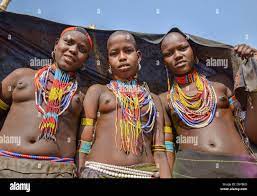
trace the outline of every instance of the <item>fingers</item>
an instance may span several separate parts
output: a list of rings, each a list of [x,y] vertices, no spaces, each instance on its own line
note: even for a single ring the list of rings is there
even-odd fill
[[[239,44],[241,45],[236,45],[234,48],[234,50],[238,56],[242,58],[242,59],[246,59],[253,56],[253,55],[256,50],[245,44]]]

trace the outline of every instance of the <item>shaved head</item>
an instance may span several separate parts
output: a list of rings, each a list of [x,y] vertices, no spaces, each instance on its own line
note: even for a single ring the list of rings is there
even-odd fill
[[[116,31],[110,35],[107,41],[107,50],[109,47],[110,43],[115,37],[120,36],[124,36],[126,40],[132,43],[137,50],[136,42],[134,36],[130,33],[126,31]]]

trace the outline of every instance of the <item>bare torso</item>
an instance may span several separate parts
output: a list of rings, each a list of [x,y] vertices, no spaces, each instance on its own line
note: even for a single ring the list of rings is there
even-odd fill
[[[240,137],[238,133],[234,124],[234,119],[232,111],[229,107],[228,94],[228,90],[224,83],[226,84],[226,81],[218,76],[213,77],[208,79],[214,87],[216,93],[217,99],[217,107],[216,114],[212,122],[207,126],[202,128],[194,129],[188,127],[183,123],[179,120],[175,120],[176,123],[178,123],[177,130],[178,137],[180,137],[178,141],[182,141],[181,138],[192,138],[189,140],[184,139],[185,142],[181,142],[180,149],[191,149],[196,151],[200,151],[213,153],[217,154],[240,155],[244,155],[249,154]],[[186,87],[183,87],[183,91],[188,95],[194,95],[197,91],[195,85],[193,83]],[[178,118],[177,114],[175,113],[173,108],[170,109],[167,104],[167,101],[165,101],[165,106],[166,110],[173,121]],[[161,95],[162,100],[167,99],[167,92]]]
[[[116,118],[116,100],[115,96],[107,87],[103,85],[99,86],[101,89],[101,93],[99,97],[98,106],[98,114],[95,132],[95,141],[93,145],[90,153],[87,158],[87,160],[101,162],[110,164],[121,165],[132,165],[142,163],[154,163],[153,158],[151,150],[152,140],[152,134],[144,134],[145,148],[142,152],[137,155],[131,153],[127,154],[122,150],[120,150],[121,141],[120,138],[120,132],[119,123],[117,123],[118,130],[116,134],[116,128],[115,124]],[[143,107],[141,111],[142,112],[146,111],[147,107]],[[121,113],[120,107],[118,110],[120,117],[120,111]],[[147,120],[145,119],[141,119],[141,122]]]
[[[82,109],[83,95],[77,92],[72,99],[70,104],[66,111],[60,116],[59,116],[57,133],[56,138],[56,142],[42,140],[36,140],[40,133],[39,126],[42,116],[37,110],[35,102],[35,97],[34,76],[37,71],[30,69],[24,69],[22,74],[17,79],[16,86],[12,87],[12,104],[9,111],[1,131],[0,132],[0,136],[14,136],[20,138],[20,145],[8,143],[0,143],[0,149],[26,154],[50,156],[67,157],[71,158],[75,156],[76,148],[76,138],[80,120],[80,114]],[[50,85],[48,81],[48,89]]]

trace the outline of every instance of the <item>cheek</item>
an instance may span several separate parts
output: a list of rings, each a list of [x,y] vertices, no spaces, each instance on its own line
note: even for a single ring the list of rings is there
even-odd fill
[[[135,55],[130,55],[128,59],[129,59],[130,63],[134,65],[138,65],[139,62],[138,61],[139,58],[138,58],[137,54],[133,54]]]
[[[80,63],[83,63],[88,59],[89,55],[87,54],[80,54],[78,57]]]
[[[109,57],[108,59],[108,63],[111,65],[116,65],[118,61],[118,60],[115,59],[117,58]]]
[[[170,67],[173,67],[174,63],[174,61],[172,57],[168,57],[163,59],[164,64]]]
[[[63,54],[64,52],[64,48],[59,45],[55,48],[55,56],[56,60],[59,60]]]
[[[187,55],[188,59],[192,62],[194,62],[194,54],[192,50],[189,50],[186,55]]]

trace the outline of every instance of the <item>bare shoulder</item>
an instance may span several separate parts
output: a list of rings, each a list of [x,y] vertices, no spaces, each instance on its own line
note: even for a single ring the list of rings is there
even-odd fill
[[[150,93],[153,99],[159,99],[159,98],[156,94],[151,92],[152,93]]]
[[[34,75],[36,71],[36,70],[31,69],[27,68],[18,68],[13,71],[3,79],[2,83],[7,85],[13,85],[15,86],[17,81],[21,78],[29,76],[33,76],[34,78]]]
[[[167,100],[168,91],[165,92],[158,95],[161,101],[164,102]]]
[[[16,69],[9,74],[8,76],[11,77],[17,77],[30,75],[35,73],[37,71],[29,68],[19,68],[17,69]]]
[[[96,95],[100,96],[101,94],[102,93],[107,90],[107,89],[106,85],[98,84],[93,84],[95,85],[91,85],[87,90],[86,95],[90,95],[91,96],[93,95],[98,96]]]
[[[105,85],[99,84],[95,84],[91,85],[88,89],[88,91],[100,91],[104,90]]]
[[[218,74],[208,77],[208,81],[209,80],[214,82],[223,83],[230,79],[226,74],[222,73],[218,73]]]
[[[218,74],[217,74],[208,78],[208,80],[219,86],[227,88],[231,90],[233,90],[233,80],[226,75],[227,74],[220,73]]]
[[[167,96],[169,92],[167,90],[166,92],[159,94],[159,97],[162,105],[166,110],[168,107],[168,103]]]

